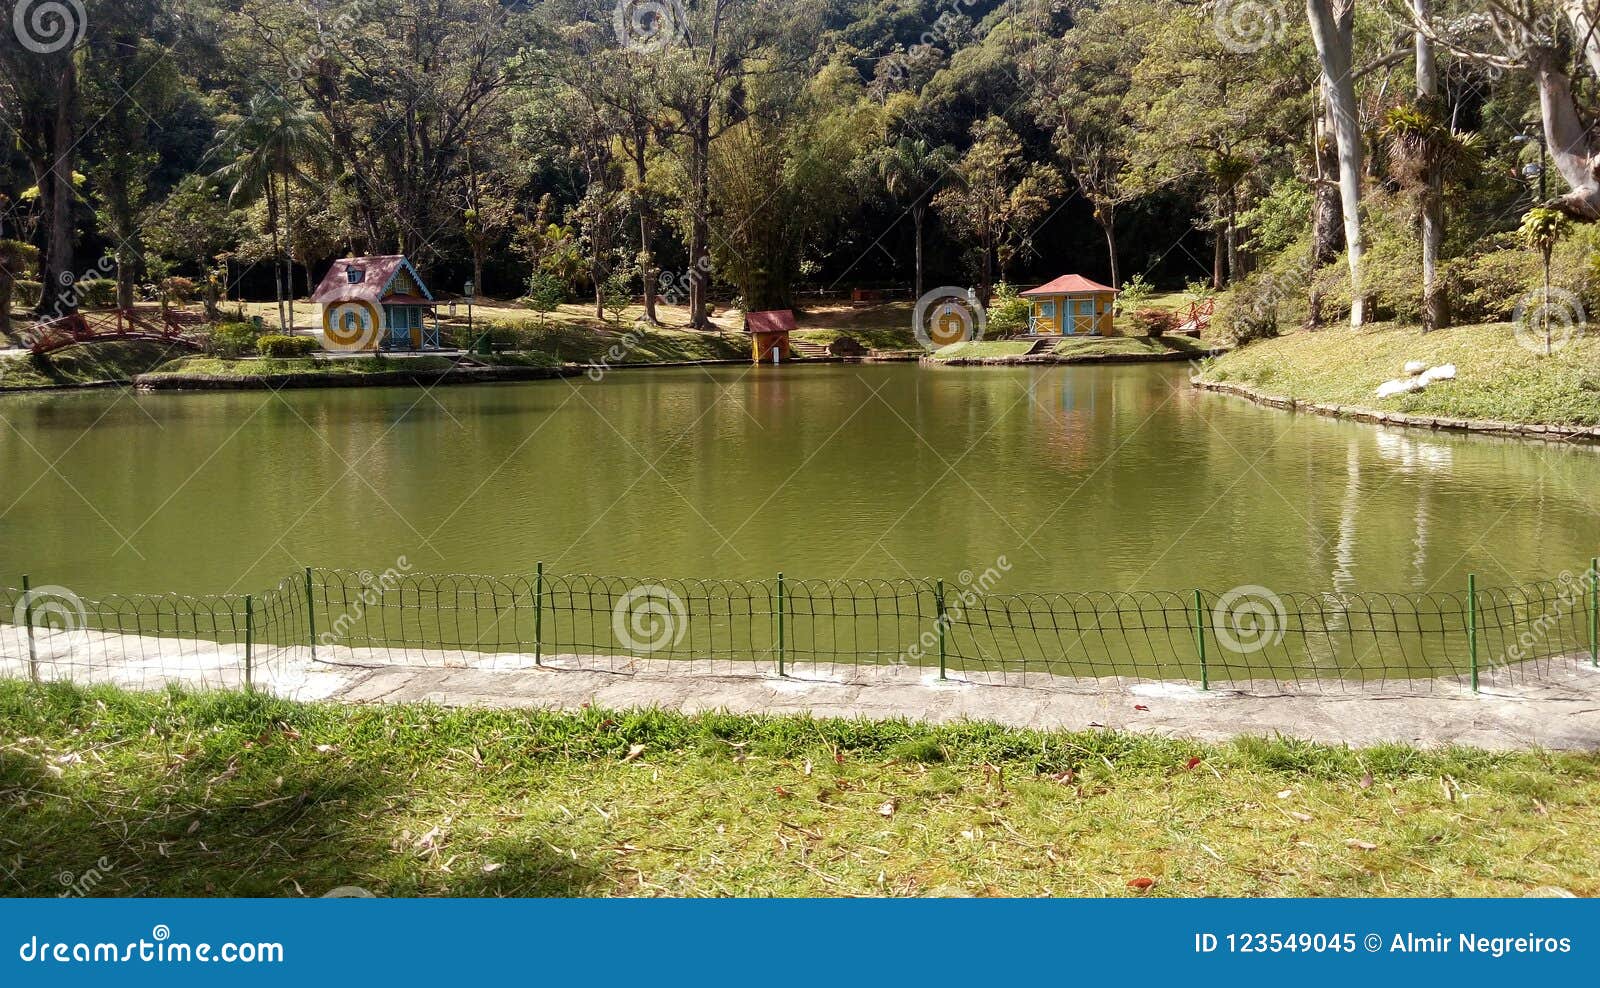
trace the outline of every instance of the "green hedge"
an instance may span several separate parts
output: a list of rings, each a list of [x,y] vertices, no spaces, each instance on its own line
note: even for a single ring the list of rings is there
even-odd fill
[[[284,358],[303,357],[309,355],[321,349],[318,341],[312,337],[302,336],[267,335],[259,338],[256,342],[256,349],[262,356]]]

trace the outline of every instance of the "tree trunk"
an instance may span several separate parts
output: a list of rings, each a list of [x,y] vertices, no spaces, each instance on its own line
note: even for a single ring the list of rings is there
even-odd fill
[[[1351,325],[1358,328],[1365,323],[1367,307],[1362,272],[1364,250],[1359,210],[1363,175],[1363,150],[1353,68],[1353,28],[1355,0],[1307,0],[1308,17],[1321,68],[1325,92],[1333,120],[1339,165],[1339,186],[1351,283]]]
[[[0,339],[12,340],[11,302],[13,298],[15,278],[2,262],[0,265]]]
[[[1425,332],[1441,328],[1448,324],[1447,298],[1438,282],[1438,264],[1443,238],[1444,217],[1443,176],[1436,165],[1431,165],[1426,176],[1421,207],[1423,287],[1423,328]],[[1418,99],[1426,112],[1435,113],[1439,90],[1438,70],[1431,39],[1421,30],[1415,33],[1416,86]],[[1420,23],[1428,22],[1432,0],[1412,0],[1414,14]]]
[[[1116,243],[1114,215],[1110,215],[1101,225],[1107,245],[1111,283],[1113,288],[1121,289],[1120,273]]]
[[[70,49],[61,54],[58,100],[51,143],[51,161],[48,172],[50,203],[50,221],[46,258],[42,273],[42,287],[36,311],[40,316],[58,317],[78,310],[76,291],[61,291],[73,283],[75,267],[72,214],[77,195],[72,181],[76,145],[74,112],[78,101],[76,59]]]
[[[920,199],[912,208],[914,231],[914,298],[919,301],[924,293],[924,232],[927,207],[925,199]]]
[[[295,300],[295,252],[291,180],[289,172],[285,169],[284,178],[284,199],[283,206],[286,232],[285,245],[285,260],[287,289],[287,309],[288,313],[287,332],[292,335],[295,328],[294,304]]]
[[[1217,228],[1214,232],[1214,247],[1212,281],[1212,289],[1220,292],[1225,286],[1225,259],[1226,255],[1225,232]]]
[[[480,248],[473,251],[473,281],[475,294],[481,298],[485,295],[482,275],[484,259],[484,251]]]
[[[710,108],[708,100],[696,124],[692,140],[691,168],[692,172],[693,192],[690,256],[692,268],[690,272],[690,327],[698,329],[716,329],[708,315],[711,264],[710,260],[708,211],[710,198],[709,189]]]
[[[281,331],[287,332],[284,304],[284,291],[282,257],[282,251],[278,221],[278,206],[275,182],[269,177],[267,183],[267,193],[268,221],[271,232],[273,252],[273,263],[275,294]]]
[[[653,206],[646,188],[648,166],[646,156],[649,133],[647,128],[641,124],[636,124],[634,134],[633,157],[639,204],[640,251],[639,258],[640,274],[643,285],[644,312],[643,317],[646,325],[661,326],[657,310],[657,300],[659,273],[656,268],[652,245],[654,240],[656,223]]]

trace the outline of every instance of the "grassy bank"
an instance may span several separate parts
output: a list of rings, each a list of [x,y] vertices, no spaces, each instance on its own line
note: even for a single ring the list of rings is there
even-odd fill
[[[1510,324],[1464,326],[1426,334],[1416,328],[1382,325],[1357,331],[1343,328],[1297,333],[1242,348],[1210,362],[1201,376],[1206,380],[1241,384],[1275,396],[1405,413],[1540,424],[1594,425],[1600,422],[1600,337],[1578,337],[1549,357],[1520,345]],[[1457,365],[1457,380],[1435,383],[1424,391],[1380,400],[1374,392],[1381,383],[1402,376],[1402,368],[1409,361]]]
[[[0,355],[0,389],[11,388],[42,389],[90,384],[110,381],[127,382],[137,375],[153,369],[172,359],[174,355],[189,351],[155,341],[113,341],[89,346],[72,346],[40,358],[24,352]]]
[[[1086,362],[1201,357],[1208,353],[1210,345],[1186,336],[1170,336],[1154,337],[1134,336],[1084,337],[1063,338],[1042,357]],[[948,345],[935,352],[934,359],[945,361],[993,360],[1020,357],[1027,354],[1034,344],[1030,341],[1000,340],[978,340]]]
[[[452,711],[423,707],[301,705],[250,694],[142,694],[0,682],[0,873],[10,894],[56,895],[66,876],[98,871],[93,895],[316,895],[350,884],[388,895],[857,895],[1515,895],[1551,883],[1595,895],[1600,844],[1580,838],[1600,824],[1600,757],[1379,748],[1353,751],[1272,739],[1215,746],[1097,732],[1051,734],[972,724],[945,727],[713,715]],[[1147,894],[1128,884],[1152,878]]]

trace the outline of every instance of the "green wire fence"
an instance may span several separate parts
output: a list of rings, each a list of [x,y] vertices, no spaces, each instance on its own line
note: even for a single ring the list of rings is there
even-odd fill
[[[958,580],[690,580],[546,574],[541,564],[530,574],[502,577],[309,569],[261,593],[242,595],[119,595],[91,601],[52,585],[0,589],[0,677],[111,682],[137,688],[175,682],[224,687],[292,687],[333,666],[634,671],[650,668],[852,681],[900,676],[1036,686],[1094,686],[1126,679],[1188,683],[1203,689],[1287,692],[1371,690],[1414,692],[1569,680],[1578,666],[1600,666],[1600,575],[1593,560],[1586,570],[1518,587],[1480,588],[1474,576],[1460,591],[1424,593],[1279,593],[1257,586],[1225,591],[1007,592],[995,571]]]

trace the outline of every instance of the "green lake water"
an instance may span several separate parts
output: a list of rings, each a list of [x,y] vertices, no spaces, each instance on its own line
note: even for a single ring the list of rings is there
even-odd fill
[[[521,574],[543,559],[547,572],[677,577],[951,578],[1006,562],[1005,590],[1218,589],[1253,583],[1283,590],[1460,590],[1471,571],[1490,587],[1580,570],[1600,547],[1600,449],[1383,429],[1276,411],[1188,389],[1182,364],[1109,367],[927,369],[912,365],[624,370],[604,377],[498,386],[144,395],[112,391],[0,397],[0,584],[16,585],[22,573],[90,595],[118,591],[242,592],[264,588],[307,565],[383,571],[402,557],[416,571]]]

